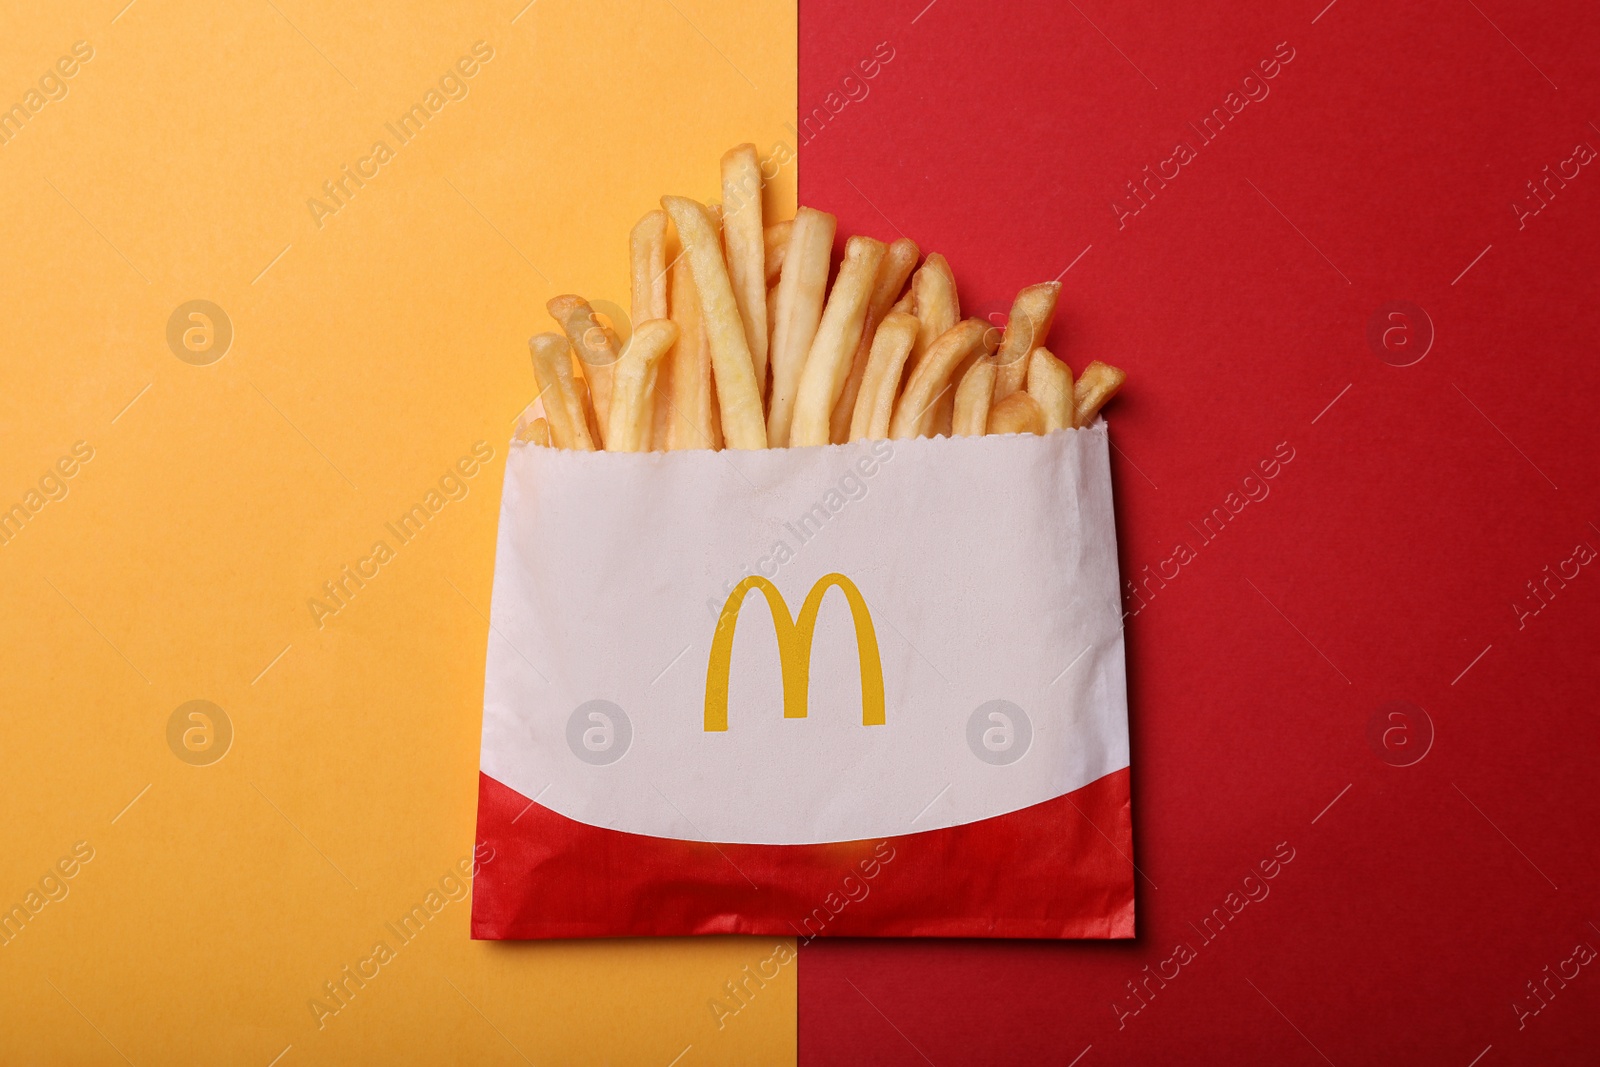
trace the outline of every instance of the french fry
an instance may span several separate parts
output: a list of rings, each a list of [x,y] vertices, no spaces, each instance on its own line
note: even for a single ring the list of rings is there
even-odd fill
[[[792,446],[825,445],[831,441],[831,416],[850,371],[850,363],[859,344],[876,276],[887,251],[885,244],[865,236],[850,236],[843,260],[806,359],[796,399],[790,437]]]
[[[911,366],[913,373],[933,343],[960,321],[960,308],[953,275],[945,258],[937,253],[930,253],[912,278],[912,299],[921,326],[911,359]]]
[[[671,364],[670,379],[658,380],[658,394],[667,396],[666,414],[670,423],[665,447],[670,450],[715,448],[717,414],[713,390],[713,376],[709,349],[700,314],[698,294],[687,258],[680,255],[672,265],[670,294],[671,318],[679,327],[678,338],[669,357]]]
[[[536,419],[527,427],[524,439],[532,444],[545,447],[550,447],[552,441],[549,424],[546,418],[541,417]]]
[[[952,272],[943,256],[932,254],[913,280],[912,295],[922,327],[911,357],[911,370],[913,374],[935,340],[957,323],[960,317],[959,301]],[[954,401],[954,388],[948,388],[938,394],[922,423],[921,436],[951,435]],[[969,356],[950,376],[951,383],[957,383],[975,357]]]
[[[1114,396],[1126,379],[1125,371],[1096,360],[1091,362],[1079,377],[1073,389],[1075,426],[1083,427],[1090,425],[1102,406]]]
[[[665,451],[670,449],[670,439],[673,425],[672,398],[673,380],[676,376],[678,347],[675,343],[657,364],[655,370],[655,380],[647,400],[648,431],[645,437],[644,451]]]
[[[1013,304],[996,359],[999,373],[995,389],[995,400],[999,401],[1022,388],[1028,373],[1030,352],[1042,345],[1050,330],[1061,285],[1056,281],[1026,287],[1019,292]]]
[[[666,254],[667,218],[663,211],[656,209],[645,214],[630,232],[631,318],[634,323],[668,317],[668,300]]]
[[[575,295],[559,295],[546,302],[548,311],[562,329],[582,364],[584,377],[589,381],[589,387],[600,425],[605,427],[610,401],[612,368],[619,354],[620,345],[614,332],[597,318],[587,300]]]
[[[831,415],[830,436],[832,443],[843,443],[850,439],[850,432],[857,400],[878,326],[898,297],[919,258],[918,245],[903,236],[890,244],[876,274],[861,333],[843,389]]]
[[[962,321],[941,335],[926,351],[920,364],[911,371],[911,376],[895,408],[890,428],[890,437],[897,440],[926,435],[933,407],[949,384],[950,376],[963,361],[974,354],[986,355],[988,323],[981,319],[973,318]]]
[[[765,247],[762,205],[762,183],[760,165],[755,145],[746,143],[729,150],[721,159],[722,187],[724,200],[723,241],[728,273],[752,358],[758,396],[765,397],[768,374],[768,334],[764,263]]]
[[[923,436],[952,436],[955,398],[959,383],[966,373],[977,361],[979,355],[973,354],[965,358],[951,374],[947,385],[936,400],[926,426]]]
[[[585,378],[578,376],[573,382],[584,424],[596,449],[603,447],[600,443],[602,439],[597,417],[593,407],[588,383]],[[569,360],[569,364],[577,362],[575,355]]]
[[[982,436],[987,430],[997,368],[992,358],[983,358],[974,362],[960,380],[955,394],[952,421],[952,436]]]
[[[1072,372],[1066,364],[1042,347],[1034,350],[1029,357],[1025,389],[1038,403],[1042,411],[1046,433],[1074,427],[1074,389]]]
[[[992,434],[1013,434],[1020,433],[1043,434],[1045,430],[1045,416],[1039,404],[1028,392],[1017,392],[995,403],[990,410],[987,433]]]
[[[596,445],[590,434],[574,383],[569,342],[563,335],[552,333],[541,333],[531,338],[529,343],[535,377],[555,448],[593,451]]]
[[[875,333],[853,413],[848,437],[850,441],[888,438],[894,405],[904,367],[916,338],[919,323],[913,314],[892,311],[884,319]]]
[[[691,199],[667,195],[661,201],[679,234],[695,280],[715,377],[723,433],[728,446],[737,449],[757,449],[767,447],[767,435],[761,399],[748,342],[709,210]]]
[[[772,386],[767,424],[769,444],[773,447],[787,447],[790,443],[795,404],[804,368],[822,317],[837,221],[833,215],[803,207],[796,213],[775,297],[770,356]]]
[[[657,209],[646,213],[630,232],[631,322],[636,323],[668,317],[668,274],[666,260],[667,217],[663,211]],[[649,426],[648,445],[651,450],[664,449],[669,426],[666,410],[672,369],[671,359],[661,361],[657,369],[657,384],[647,416]]]
[[[765,278],[767,285],[771,286],[779,276],[793,228],[793,220],[787,220],[766,226],[764,233],[764,256]]]
[[[649,420],[658,363],[678,337],[678,326],[669,319],[655,319],[637,324],[614,369],[612,400],[605,437],[608,451],[633,452],[644,450],[649,443]]]

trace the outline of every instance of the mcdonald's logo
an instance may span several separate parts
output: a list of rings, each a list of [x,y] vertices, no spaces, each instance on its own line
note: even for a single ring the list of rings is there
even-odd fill
[[[747,593],[754,588],[764,593],[774,624],[780,657],[785,719],[807,717],[811,650],[820,607],[828,589],[837,587],[848,601],[856,634],[863,710],[862,725],[884,725],[886,721],[882,667],[875,631],[866,602],[853,582],[842,574],[832,573],[819,578],[807,596],[797,618],[792,618],[781,593],[771,581],[757,574],[745,578],[730,593],[719,616],[709,658],[705,696],[704,731],[727,731],[729,679],[735,628]]]

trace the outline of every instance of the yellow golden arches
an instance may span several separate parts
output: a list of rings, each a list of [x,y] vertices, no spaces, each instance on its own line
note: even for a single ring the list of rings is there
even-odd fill
[[[851,611],[857,642],[863,710],[862,725],[883,725],[886,721],[882,665],[875,631],[866,603],[854,583],[842,574],[832,573],[819,578],[808,594],[797,619],[791,617],[782,595],[771,581],[756,574],[745,578],[731,591],[719,616],[709,658],[705,696],[704,730],[725,731],[728,727],[728,696],[732,649],[737,620],[748,591],[754,587],[764,593],[774,624],[780,657],[785,718],[807,717],[811,650],[820,607],[827,590],[836,587],[844,594]]]

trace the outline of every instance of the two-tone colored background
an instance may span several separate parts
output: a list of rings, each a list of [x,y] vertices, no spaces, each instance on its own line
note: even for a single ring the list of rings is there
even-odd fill
[[[0,1061],[23,1063],[680,1062],[951,1063],[1584,1063],[1600,1042],[1600,973],[1578,948],[1600,945],[1600,864],[1594,844],[1600,570],[1579,560],[1600,546],[1596,243],[1600,226],[1600,20],[1590,7],[1481,0],[986,5],[963,0],[736,4],[695,0],[338,6],[271,0],[215,4],[113,0],[10,13],[1,39],[0,136],[1,509],[24,508],[1,545],[0,907],[37,905],[0,949]],[[1102,357],[1133,375],[1111,414],[1128,618],[1140,938],[1123,944],[814,943],[719,1027],[709,1002],[774,946],[743,940],[507,945],[472,944],[453,868],[471,858],[482,668],[500,467],[512,418],[534,392],[523,346],[554,292],[625,296],[625,230],[662,190],[713,197],[717,154],[739,140],[796,148],[804,199],[841,216],[841,231],[912,237],[951,259],[969,310],[998,313],[1019,285],[1059,275],[1065,284],[1054,348],[1074,366]],[[232,328],[189,337],[169,320],[189,301],[210,300]],[[403,545],[385,526],[421,502],[432,518]],[[362,986],[348,981],[381,940],[392,954]],[[422,129],[390,130],[417,103]]]

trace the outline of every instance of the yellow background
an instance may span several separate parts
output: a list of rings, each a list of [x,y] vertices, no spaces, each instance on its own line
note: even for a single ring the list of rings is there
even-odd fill
[[[79,39],[96,54],[0,153],[1,509],[19,502],[80,439],[96,453],[0,552],[0,645],[5,707],[0,778],[0,907],[11,908],[80,840],[95,856],[0,952],[0,1046],[8,1063],[345,1064],[367,1062],[785,1063],[794,1061],[795,964],[719,1030],[707,1003],[742,968],[768,957],[772,944],[748,939],[493,945],[468,940],[468,903],[452,903],[319,1030],[307,1001],[359,959],[472,848],[484,656],[501,470],[513,419],[534,394],[525,338],[548,326],[543,301],[568,290],[626,305],[626,230],[664,191],[714,198],[719,153],[737,142],[793,143],[796,17],[787,0],[498,0],[493,3],[111,0],[11,6],[0,43],[0,106],[19,100]],[[168,316],[193,298],[220,304],[236,331],[230,352],[209,367],[180,362],[165,341]],[[168,717],[190,699],[215,701],[235,728],[231,750],[209,767],[183,763],[167,745]],[[404,548],[384,531],[481,439],[495,459]],[[407,146],[385,130],[481,39],[495,55]],[[319,630],[306,602],[382,538],[397,556]],[[319,229],[306,202],[381,138],[396,156]],[[793,202],[793,165],[774,184],[777,203]]]

